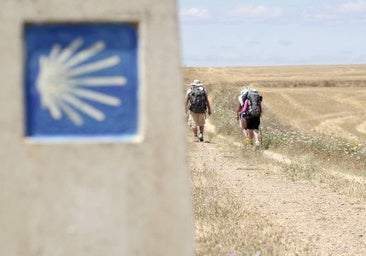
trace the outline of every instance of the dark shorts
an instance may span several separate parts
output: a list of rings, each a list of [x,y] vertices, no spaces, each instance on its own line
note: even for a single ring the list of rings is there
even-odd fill
[[[259,129],[260,121],[260,117],[249,117],[251,118],[246,118],[247,125],[247,129],[253,130],[257,130]]]

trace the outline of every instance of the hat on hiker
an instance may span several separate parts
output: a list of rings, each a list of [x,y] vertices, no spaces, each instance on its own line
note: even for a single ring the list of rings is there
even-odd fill
[[[251,90],[252,89],[248,86],[244,89],[242,89],[240,93],[241,95]]]
[[[240,94],[243,94],[249,90],[249,88],[247,86],[245,89],[241,90]]]
[[[190,84],[193,86],[202,86],[203,85],[200,80],[195,80]]]
[[[255,91],[257,91],[256,88],[258,85],[257,83],[251,83],[249,86],[250,90]]]

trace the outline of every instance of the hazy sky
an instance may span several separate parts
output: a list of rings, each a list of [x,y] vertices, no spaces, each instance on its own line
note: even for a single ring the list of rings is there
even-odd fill
[[[187,66],[245,66],[290,65],[335,64],[366,64],[366,0],[197,0],[178,0],[179,8],[181,40],[183,58],[182,65]]]

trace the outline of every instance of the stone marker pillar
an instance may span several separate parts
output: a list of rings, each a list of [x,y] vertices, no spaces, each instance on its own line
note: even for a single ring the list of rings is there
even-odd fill
[[[66,0],[62,1],[50,0],[0,0],[0,104],[2,111],[0,118],[0,255],[9,256],[132,256],[144,255],[168,256],[182,256],[193,255],[193,232],[189,174],[186,160],[185,127],[183,115],[183,96],[177,25],[176,1],[170,0]]]

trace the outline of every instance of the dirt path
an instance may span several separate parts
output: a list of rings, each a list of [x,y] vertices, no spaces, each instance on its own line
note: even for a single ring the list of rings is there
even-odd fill
[[[236,196],[242,199],[244,204],[250,204],[255,211],[259,214],[280,225],[291,239],[296,247],[304,249],[311,255],[366,255],[366,202],[338,194],[326,188],[308,182],[294,182],[279,176],[276,165],[265,159],[267,155],[260,156],[249,165],[245,161],[245,154],[239,153],[240,149],[234,145],[234,154],[232,144],[228,148],[229,141],[217,136],[212,139],[211,143],[191,143],[190,147],[191,151],[190,156],[191,166],[198,168],[209,168],[216,171]],[[287,255],[294,255],[293,251]]]

